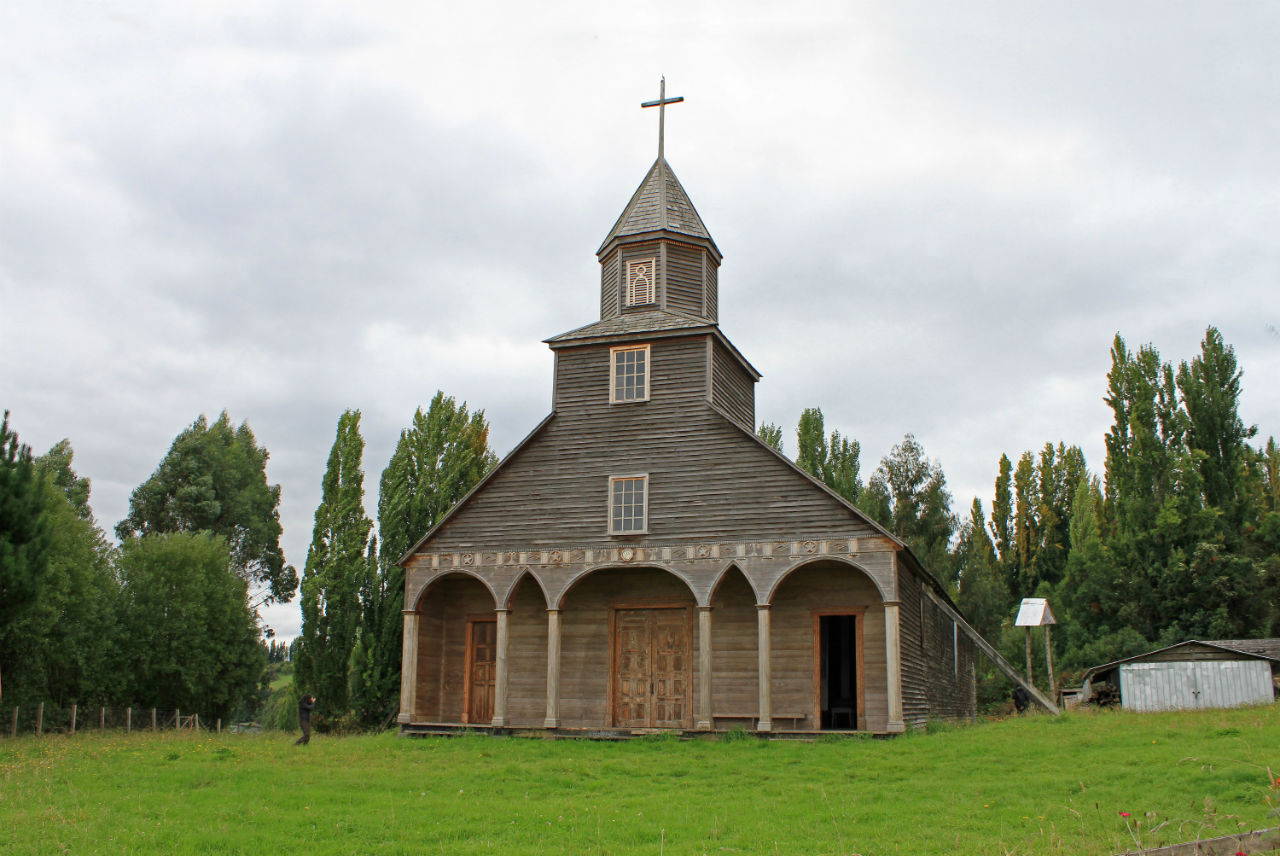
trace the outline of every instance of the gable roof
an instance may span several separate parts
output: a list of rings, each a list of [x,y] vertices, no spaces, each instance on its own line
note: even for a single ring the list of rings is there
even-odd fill
[[[664,230],[708,241],[720,257],[719,251],[687,194],[664,157],[660,155],[646,175],[596,253],[601,254],[611,242],[618,238]]]
[[[1117,660],[1088,669],[1081,678],[1082,683],[1088,682],[1091,677],[1120,665],[1143,660],[1148,657],[1195,645],[1217,649],[1229,653],[1242,655],[1247,658],[1267,660],[1280,665],[1280,640],[1233,640],[1226,642],[1218,642],[1194,640],[1189,640],[1179,643]],[[1245,649],[1250,646],[1260,646],[1274,650],[1271,654]]]

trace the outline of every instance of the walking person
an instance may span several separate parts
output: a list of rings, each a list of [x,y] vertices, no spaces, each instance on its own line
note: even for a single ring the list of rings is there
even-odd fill
[[[310,694],[306,694],[299,701],[299,720],[302,732],[302,736],[295,742],[295,745],[308,745],[311,734],[311,713],[315,706],[316,700],[314,696]]]

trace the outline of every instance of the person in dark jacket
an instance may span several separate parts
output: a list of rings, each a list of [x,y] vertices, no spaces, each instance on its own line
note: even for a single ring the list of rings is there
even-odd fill
[[[308,745],[311,734],[311,713],[315,706],[316,698],[310,694],[306,694],[299,700],[299,719],[302,732],[302,736],[295,742],[295,745]]]
[[[1031,698],[1029,693],[1022,685],[1018,685],[1013,692],[1013,702],[1017,713],[1021,714],[1025,713],[1030,704]]]

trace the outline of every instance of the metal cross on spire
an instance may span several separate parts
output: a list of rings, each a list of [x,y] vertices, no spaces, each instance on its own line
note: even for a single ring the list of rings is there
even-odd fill
[[[641,104],[642,109],[655,106],[659,107],[659,138],[658,155],[661,160],[664,155],[664,141],[665,105],[681,102],[685,99],[681,96],[669,98],[665,97],[665,76],[662,76],[660,84],[660,96],[658,100],[645,102]]]

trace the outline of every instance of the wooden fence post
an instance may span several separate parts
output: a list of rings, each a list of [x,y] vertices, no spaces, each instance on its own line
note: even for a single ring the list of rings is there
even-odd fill
[[[43,724],[44,701],[38,703],[37,720],[37,736],[42,736]]]
[[[221,733],[221,719],[217,717],[216,724],[216,733],[220,735]]]
[[[126,733],[131,733],[132,713],[132,708],[128,707],[126,710]]]
[[[175,710],[175,730],[181,730],[181,718],[180,707]]]
[[[15,706],[13,709],[11,731],[11,736],[16,738],[19,715],[19,707]]]
[[[76,728],[77,710],[77,705],[73,703],[71,706],[70,729],[70,735],[74,736]]]
[[[105,733],[105,707],[100,707],[100,732]]]
[[[197,734],[200,728],[199,723],[199,719],[198,714],[194,714],[193,725],[193,729]]]
[[[153,732],[157,730],[157,713],[156,708],[153,707],[151,710],[151,728]]]

